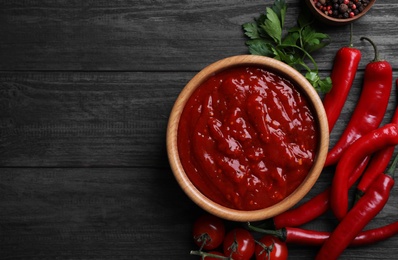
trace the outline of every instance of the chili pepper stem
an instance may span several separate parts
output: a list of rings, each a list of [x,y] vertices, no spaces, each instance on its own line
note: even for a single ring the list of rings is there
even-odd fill
[[[282,240],[285,240],[285,238],[283,234],[283,229],[273,230],[269,230],[261,228],[251,225],[251,224],[249,221],[247,224],[247,227],[251,230],[255,232],[261,233],[269,235],[272,235]]]
[[[261,228],[264,229],[270,229],[275,230],[276,228],[274,220],[271,218],[272,219],[267,219],[263,221],[259,222],[255,222],[255,227]],[[252,223],[249,224],[252,225]]]
[[[368,40],[366,41],[370,42],[374,49],[375,55],[373,62],[374,61],[380,61],[379,57],[379,53],[378,49],[376,45],[372,40],[367,37],[361,37],[360,40]]]

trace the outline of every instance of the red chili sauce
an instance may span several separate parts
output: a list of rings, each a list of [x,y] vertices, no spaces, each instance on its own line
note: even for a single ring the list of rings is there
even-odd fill
[[[237,67],[215,74],[197,88],[186,104],[181,116],[178,132],[178,150],[183,167],[193,184],[206,196],[216,202],[227,207],[242,210],[255,210],[270,206],[282,200],[291,193],[302,183],[313,163],[317,147],[317,128],[312,111],[304,95],[297,90],[291,82],[271,72],[255,67]]]

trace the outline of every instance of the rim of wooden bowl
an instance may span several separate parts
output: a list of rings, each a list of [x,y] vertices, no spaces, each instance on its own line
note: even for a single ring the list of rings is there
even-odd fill
[[[183,89],[175,102],[170,115],[167,128],[166,140],[167,150],[170,166],[175,177],[178,183],[182,189],[194,203],[206,211],[224,219],[241,222],[262,220],[270,218],[283,212],[297,204],[311,189],[316,182],[323,168],[328,149],[329,141],[329,133],[326,115],[322,102],[318,94],[310,83],[305,79],[301,73],[284,63],[275,59],[262,56],[252,55],[239,55],[226,58],[209,65],[194,76]],[[228,69],[235,66],[256,66],[273,71],[277,74],[288,78],[296,87],[300,88],[306,95],[313,108],[314,115],[317,119],[319,131],[319,142],[318,153],[314,161],[314,165],[301,185],[290,195],[280,202],[274,205],[263,209],[247,211],[228,208],[212,201],[203,194],[195,187],[186,174],[180,160],[177,145],[177,133],[180,117],[183,109],[186,103],[193,91],[212,75],[226,69]]]
[[[305,0],[306,3],[308,7],[317,19],[326,24],[331,25],[346,25],[351,23],[359,19],[365,15],[371,8],[376,1],[377,0],[371,0],[366,8],[360,13],[352,18],[340,19],[332,17],[326,15],[317,8],[316,8],[315,4],[313,0]]]

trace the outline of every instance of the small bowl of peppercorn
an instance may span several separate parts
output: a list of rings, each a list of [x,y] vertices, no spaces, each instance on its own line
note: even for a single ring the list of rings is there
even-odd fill
[[[309,8],[313,14],[317,19],[325,24],[330,25],[344,25],[349,24],[359,19],[365,15],[370,9],[376,0],[305,0]]]

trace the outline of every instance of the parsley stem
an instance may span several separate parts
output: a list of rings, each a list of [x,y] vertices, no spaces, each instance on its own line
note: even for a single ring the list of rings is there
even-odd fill
[[[318,73],[318,67],[316,62],[310,54],[304,49],[296,45],[286,44],[281,44],[278,46],[285,47],[290,47],[298,49],[301,51],[309,58],[312,63],[314,67],[315,72]],[[309,71],[313,71],[304,63],[301,65]]]

